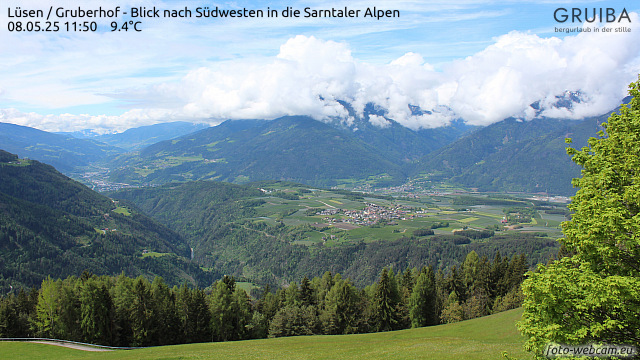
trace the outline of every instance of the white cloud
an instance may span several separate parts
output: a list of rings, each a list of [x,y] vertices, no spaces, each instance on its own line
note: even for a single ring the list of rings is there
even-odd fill
[[[549,109],[544,115],[577,118],[604,113],[616,106],[625,94],[627,84],[635,79],[639,71],[640,43],[631,35],[617,33],[605,34],[582,34],[562,39],[553,37],[545,39],[531,34],[512,32],[496,39],[495,43],[479,53],[445,66],[442,72],[435,71],[419,54],[408,53],[386,65],[372,65],[355,60],[346,44],[320,40],[313,37],[296,36],[281,46],[279,55],[266,64],[226,64],[218,69],[204,68],[190,72],[182,82],[187,103],[183,111],[191,116],[222,118],[273,118],[284,115],[305,114],[321,119],[333,116],[346,116],[336,100],[348,100],[361,116],[366,103],[372,102],[388,111],[386,116],[412,128],[443,126],[455,117],[461,117],[472,124],[485,125],[513,116],[520,116],[530,111],[529,105],[539,100],[549,108],[565,90],[581,91],[587,101],[571,109]],[[424,110],[433,110],[443,106],[451,108],[454,113],[441,111],[414,117],[408,108],[408,104],[420,106]]]
[[[626,94],[626,85],[637,78],[639,72],[640,44],[633,32],[640,30],[636,26],[631,33],[582,33],[562,39],[554,38],[543,39],[535,35],[512,32],[497,39],[495,43],[479,53],[462,60],[455,61],[445,69],[448,77],[456,81],[457,85],[448,102],[452,109],[471,124],[486,125],[527,111],[528,105],[538,100],[548,106],[554,103],[556,95],[561,95],[566,91],[581,91],[589,101],[578,104],[571,109],[550,109],[542,115],[557,117],[579,118],[601,114],[614,108]],[[633,13],[632,25],[638,22],[638,16]],[[618,25],[607,25],[609,29]]]
[[[117,130],[171,120],[208,120],[214,124],[227,119],[258,118],[270,119],[285,115],[309,115],[321,120],[336,117],[348,118],[348,113],[337,101],[344,100],[351,103],[357,114],[362,115],[366,104],[372,102],[387,110],[385,116],[413,129],[443,126],[458,116],[471,124],[486,125],[510,116],[531,117],[533,112],[529,105],[538,100],[547,108],[545,116],[579,118],[603,113],[615,107],[626,93],[627,84],[636,79],[640,69],[640,44],[637,40],[638,27],[634,25],[631,33],[583,33],[572,36],[543,38],[533,34],[514,31],[495,39],[494,43],[474,55],[445,64],[439,72],[419,54],[410,52],[384,65],[367,63],[357,59],[346,42],[325,41],[311,36],[295,36],[282,44],[277,56],[217,62],[200,66],[180,76],[161,81],[156,77],[148,85],[144,85],[146,77],[128,73],[117,63],[116,38],[105,40],[98,78],[109,71],[122,72],[127,80],[118,87],[110,81],[104,88],[112,90],[97,94],[86,90],[84,98],[69,96],[83,91],[60,80],[50,82],[63,84],[53,90],[38,89],[30,95],[45,98],[51,104],[67,102],[72,105],[100,102],[106,98],[127,100],[136,108],[117,116],[70,115],[42,115],[7,109],[0,111],[0,120],[54,131],[92,128],[104,131]],[[586,101],[569,109],[549,108],[565,90],[581,91]],[[6,81],[0,84],[1,96],[28,97],[28,93],[21,94],[16,85]],[[389,126],[385,117],[373,116],[368,119],[379,126]],[[139,70],[149,57],[126,60]],[[414,116],[407,105],[416,105],[430,113]],[[27,82],[31,72],[39,71],[34,66],[23,68],[21,75]],[[56,62],[52,69],[60,68],[62,74],[70,73],[70,67]],[[81,71],[73,76],[87,77],[93,74]],[[638,24],[638,14],[632,14],[632,24]],[[89,36],[85,42],[96,41]]]
[[[375,115],[369,115],[369,122],[372,124],[381,128],[385,128],[390,126],[392,124],[388,120],[381,116]]]
[[[77,114],[44,115],[33,112],[25,113],[13,108],[0,109],[0,122],[7,122],[19,125],[31,127],[53,132],[72,131],[78,131],[86,129],[94,129],[96,133],[101,134],[123,131],[131,127],[131,123],[137,126],[151,125],[159,122],[170,121],[175,121],[185,119],[169,111],[154,109],[139,109],[128,111],[122,115],[114,116],[101,115]]]

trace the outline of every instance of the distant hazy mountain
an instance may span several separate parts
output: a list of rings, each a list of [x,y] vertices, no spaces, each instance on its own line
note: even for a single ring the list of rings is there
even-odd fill
[[[209,127],[209,124],[197,124],[186,122],[170,122],[129,129],[121,133],[113,134],[101,135],[94,138],[95,140],[130,151],[139,149],[162,141],[174,139]]]
[[[92,162],[123,152],[123,150],[113,146],[91,140],[79,139],[64,135],[51,133],[28,127],[5,123],[0,123],[0,149],[25,157],[43,162],[51,165],[63,172],[68,173],[78,166],[85,166]]]
[[[85,270],[97,274],[117,274],[124,272],[130,276],[145,275],[149,276],[160,275],[175,284],[200,278],[204,275],[198,267],[189,263],[190,250],[183,238],[130,206],[124,207],[108,198],[95,192],[63,175],[50,166],[37,161],[20,159],[16,155],[0,150],[0,265],[0,287],[35,286],[48,276],[57,277],[78,276]],[[144,250],[155,253],[156,257],[143,257]]]
[[[89,139],[97,141],[130,151],[137,150],[161,141],[169,140],[194,132],[207,128],[210,125],[202,123],[198,124],[187,122],[178,121],[131,128],[121,133],[109,134],[100,135],[89,129],[75,132],[63,132],[58,134],[71,136],[80,139]]]

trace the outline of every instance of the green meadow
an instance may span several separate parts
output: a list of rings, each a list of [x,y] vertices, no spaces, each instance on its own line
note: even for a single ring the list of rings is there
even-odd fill
[[[522,310],[516,309],[489,316],[456,323],[422,328],[372,334],[308,336],[216,343],[209,343],[168,346],[131,350],[119,350],[107,352],[89,352],[42,344],[11,342],[0,342],[0,358],[5,359],[188,359],[435,359],[441,360],[454,359],[502,359],[502,352],[507,352],[508,356],[522,359],[528,356],[522,349],[524,339],[516,330],[516,322],[521,318]]]

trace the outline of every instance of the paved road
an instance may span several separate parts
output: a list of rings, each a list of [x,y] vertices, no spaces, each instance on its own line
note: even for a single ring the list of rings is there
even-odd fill
[[[87,351],[100,352],[109,351],[113,351],[112,349],[100,348],[70,343],[59,342],[51,341],[32,341],[30,342],[59,346],[66,347],[79,350]]]

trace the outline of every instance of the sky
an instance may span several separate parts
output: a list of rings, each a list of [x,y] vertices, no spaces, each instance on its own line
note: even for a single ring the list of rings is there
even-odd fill
[[[606,113],[620,104],[630,82],[637,80],[640,72],[640,3],[634,0],[606,1],[504,1],[460,0],[436,1],[250,1],[60,0],[3,0],[0,10],[0,121],[56,132],[91,129],[98,133],[120,132],[133,127],[171,121],[207,122],[213,126],[228,119],[272,119],[286,115],[309,115],[319,120],[349,117],[339,100],[348,101],[360,115],[368,102],[388,110],[385,116],[413,129],[442,127],[459,118],[472,125],[487,125],[511,116],[529,120],[536,112],[530,105],[537,101],[547,110],[541,115],[577,119]],[[196,18],[196,7],[225,10],[274,10],[279,17]],[[120,9],[117,18],[57,17],[57,8],[67,10]],[[358,18],[305,18],[304,8],[315,10],[342,9],[360,10]],[[566,91],[579,91],[582,102],[569,109],[552,106]],[[46,27],[46,16],[52,4],[53,13],[48,21],[58,23],[59,31],[16,31],[17,24]],[[366,9],[398,10],[400,16],[384,18],[364,17]],[[188,9],[193,13],[191,18],[165,18],[162,11]],[[132,8],[158,11],[160,18],[132,17]],[[581,16],[559,23],[553,14],[560,7],[559,15],[579,10]],[[45,18],[21,17],[24,11],[43,9]],[[300,17],[282,17],[287,6],[300,11]],[[375,116],[368,120],[379,126],[388,126],[386,118]],[[132,21],[140,31],[122,31],[122,24]],[[408,105],[418,106],[429,113],[413,114]],[[615,22],[606,22],[607,7],[614,12]],[[72,31],[81,28],[85,21],[97,31]],[[605,19],[593,18],[602,11]],[[111,31],[114,23],[121,31]],[[623,9],[630,16],[622,19]]]

